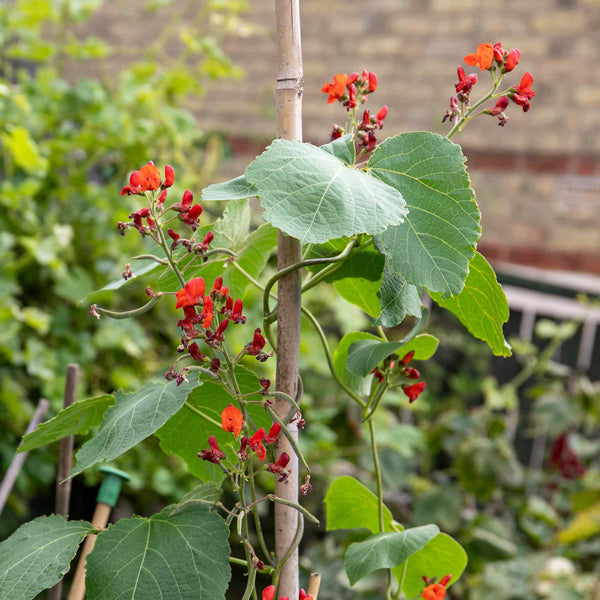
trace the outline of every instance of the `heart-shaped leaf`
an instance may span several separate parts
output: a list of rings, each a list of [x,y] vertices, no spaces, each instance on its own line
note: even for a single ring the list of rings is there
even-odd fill
[[[149,518],[135,517],[128,519],[122,519],[99,534],[94,549],[87,558],[86,579],[87,600],[105,600],[112,598],[126,600],[144,600],[159,598],[178,600],[223,600],[231,575],[229,560],[229,529],[219,515],[198,504],[189,504],[182,509],[176,505],[169,507]]]
[[[509,308],[507,300],[502,288],[497,281],[496,275],[493,269],[481,254],[476,253],[470,263],[470,270],[463,289],[458,295],[447,298],[443,298],[441,294],[431,293],[431,297],[441,306],[454,314],[474,337],[486,341],[495,355],[504,356],[510,356],[511,352],[510,345],[505,340],[502,329],[504,323],[508,321],[509,315]]]
[[[380,314],[372,323],[377,326],[393,327],[401,323],[407,315],[411,315],[420,318],[422,314],[421,289],[409,283],[402,277],[394,273],[392,269],[386,264],[383,273],[383,277],[378,295],[380,302]]]
[[[399,191],[406,200],[409,213],[404,224],[390,227],[377,237],[378,243],[388,257],[391,269],[411,284],[439,292],[446,296],[457,294],[462,290],[481,230],[480,225],[480,214],[464,163],[465,159],[460,147],[440,135],[428,132],[409,132],[389,138],[376,148],[368,163],[369,172]]]
[[[402,223],[406,214],[405,202],[400,192],[362,171],[348,166],[328,152],[310,144],[284,140],[275,140],[246,170],[245,179],[257,187],[262,207],[266,210],[262,217],[285,233],[306,243],[317,243],[361,233],[374,234],[384,232],[388,226]]]
[[[379,533],[369,537],[365,541],[351,544],[346,552],[344,562],[347,575],[352,585],[373,571],[385,568],[393,568],[401,564],[431,541],[440,531],[436,525],[426,525],[419,527],[407,529],[399,533],[393,532]]]
[[[202,190],[201,201],[211,201],[238,200],[250,198],[257,195],[257,189],[250,183],[246,179],[243,175],[228,181],[210,185]]]

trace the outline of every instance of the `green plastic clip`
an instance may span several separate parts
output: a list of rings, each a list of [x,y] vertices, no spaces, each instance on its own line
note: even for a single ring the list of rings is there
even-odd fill
[[[100,486],[97,497],[97,502],[107,504],[112,507],[114,507],[118,499],[123,481],[128,481],[132,478],[128,474],[112,467],[106,466],[101,466],[99,469],[105,476]]]

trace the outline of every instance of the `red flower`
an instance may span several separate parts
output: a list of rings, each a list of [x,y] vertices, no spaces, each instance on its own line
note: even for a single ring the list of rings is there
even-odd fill
[[[264,461],[266,457],[266,450],[262,442],[265,436],[265,432],[264,428],[260,428],[253,436],[248,439],[248,446],[253,450],[254,450],[261,461]]]
[[[464,70],[462,66],[458,66],[457,71],[459,82],[455,86],[456,92],[465,94],[469,93],[472,87],[476,84],[478,79],[476,74],[471,74],[467,77]]]
[[[186,189],[183,194],[181,203],[176,203],[172,205],[172,209],[173,208],[181,213],[186,213],[190,210],[193,200],[193,193],[189,190]]]
[[[198,362],[202,362],[205,357],[200,351],[198,345],[194,342],[188,346],[188,351],[191,356]]]
[[[203,240],[200,244],[199,247],[202,252],[204,252],[208,251],[210,244],[213,240],[214,238],[214,234],[212,231],[208,231]]]
[[[210,296],[205,296],[203,302],[203,308],[202,312],[200,316],[204,319],[202,324],[203,328],[208,329],[212,322],[214,315],[213,304],[212,300]]]
[[[490,68],[494,59],[494,46],[490,43],[483,43],[478,46],[476,52],[469,54],[464,57],[464,62],[470,66],[478,66],[482,71]]]
[[[497,116],[503,112],[507,107],[509,103],[509,97],[505,96],[500,97],[495,106],[488,110],[490,115]]]
[[[269,379],[265,378],[261,378],[259,381],[262,391],[261,393],[266,394],[268,394],[270,388],[271,382]]]
[[[230,404],[221,412],[221,418],[222,428],[227,432],[232,432],[237,438],[242,430],[243,422],[243,416],[240,410],[232,404]]]
[[[405,394],[409,399],[409,403],[414,402],[424,390],[426,386],[426,382],[423,381],[409,386],[403,386],[403,390]]]
[[[209,346],[213,348],[224,339],[223,334],[228,325],[229,321],[228,319],[224,319],[219,325],[217,329],[214,333],[207,332],[206,342]]]
[[[343,74],[335,74],[331,83],[327,83],[322,86],[321,91],[328,94],[328,98],[327,103],[330,104],[334,103],[337,100],[341,100],[344,95],[346,91],[347,78],[346,74],[342,73]]]
[[[494,60],[495,59],[498,64],[502,63],[504,59],[504,50],[502,49],[501,42],[498,42],[493,45]]]
[[[375,117],[375,122],[379,128],[382,128],[384,119],[385,119],[388,113],[388,106],[384,105]]]
[[[262,600],[274,600],[276,589],[274,585],[270,585],[265,588],[264,589],[262,593]]]
[[[530,104],[529,100],[535,96],[535,92],[531,88],[533,81],[533,77],[530,72],[526,72],[523,76],[518,86],[512,88],[508,95],[511,100],[523,108],[523,112],[527,112],[530,108]]]
[[[196,277],[187,282],[184,288],[183,288],[176,293],[177,300],[176,307],[177,309],[189,306],[199,305],[203,298],[205,291],[205,283],[202,277]]]
[[[151,160],[150,162],[141,168],[139,172],[140,178],[140,186],[143,191],[155,191],[160,187],[161,181],[160,174],[157,168]]]
[[[439,583],[429,584],[430,579],[427,577],[423,577],[427,585],[420,596],[425,600],[443,600],[446,596],[446,588],[452,577],[449,573],[441,579]]]
[[[505,73],[512,71],[520,61],[520,57],[521,53],[518,49],[511,49],[508,54],[503,69]]]
[[[225,458],[225,453],[221,451],[214,435],[211,435],[208,439],[210,450],[206,449],[200,451],[197,456],[204,460],[216,464]]]
[[[371,92],[375,92],[377,88],[378,84],[377,77],[375,73],[373,72],[368,72],[368,91]]]
[[[281,429],[281,425],[277,422],[275,422],[270,429],[268,434],[265,436],[264,441],[268,444],[275,444],[278,440]]]
[[[402,365],[406,365],[410,363],[414,357],[415,353],[415,351],[409,351],[400,361]]]
[[[223,280],[222,276],[218,276],[215,280],[212,289],[210,293],[211,296],[217,295],[218,293],[221,289],[223,284]]]
[[[233,310],[232,308],[230,319],[236,324],[240,323],[244,324],[246,321],[246,317],[242,315],[243,305],[242,299],[238,298],[233,305]]]
[[[353,108],[357,107],[357,89],[355,85],[351,84],[348,88],[348,100],[342,104],[347,108],[348,111]]]
[[[267,468],[272,473],[279,476],[278,481],[280,482],[285,480],[289,474],[286,468],[290,460],[290,456],[286,452],[282,452],[275,463],[270,463]]]
[[[175,176],[173,167],[167,164],[166,166],[165,164],[165,179],[162,185],[163,188],[168,188],[172,186],[173,185]]]
[[[403,375],[410,379],[419,379],[420,377],[420,373],[417,369],[409,367],[407,367],[402,371]]]
[[[346,86],[349,86],[357,81],[359,74],[357,73],[351,73],[347,78],[346,82]]]
[[[252,343],[247,345],[246,350],[247,353],[254,356],[258,355],[265,346],[265,340],[261,333],[260,328],[255,329],[253,341]]]

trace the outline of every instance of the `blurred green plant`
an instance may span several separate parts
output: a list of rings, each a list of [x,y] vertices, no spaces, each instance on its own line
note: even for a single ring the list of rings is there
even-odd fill
[[[213,0],[195,8],[192,2],[153,2],[139,8],[139,22],[156,22],[162,33],[148,40],[144,29],[138,29],[139,40],[128,49],[110,47],[104,40],[85,32],[94,31],[92,16],[109,5],[99,0],[17,0],[0,5],[0,262],[0,426],[5,433],[0,444],[1,464],[7,465],[39,396],[50,398],[54,411],[61,407],[66,364],[77,361],[82,367],[81,393],[137,386],[164,365],[158,361],[162,345],[176,342],[168,327],[163,327],[169,308],[156,312],[151,323],[93,321],[87,315],[87,305],[78,302],[123,271],[125,257],[144,252],[139,236],[120,237],[115,223],[133,211],[130,198],[117,195],[130,166],[166,159],[188,176],[177,180],[175,194],[186,188],[199,189],[208,183],[220,160],[222,143],[202,130],[211,126],[205,118],[201,125],[185,105],[192,96],[201,96],[212,80],[242,75],[220,47],[226,36],[252,33],[240,16],[248,3],[237,0]],[[42,460],[48,468],[40,469],[39,457],[31,456],[21,485],[11,501],[12,510],[27,517],[24,502],[39,485],[47,487],[52,478],[51,456]],[[106,58],[118,50],[118,76],[103,76]],[[160,494],[172,485],[155,473],[146,476],[160,478]],[[129,289],[138,294],[142,288],[134,280]],[[115,6],[110,6],[113,20],[119,20]],[[128,303],[127,293],[119,300]],[[102,300],[110,302],[105,291]]]

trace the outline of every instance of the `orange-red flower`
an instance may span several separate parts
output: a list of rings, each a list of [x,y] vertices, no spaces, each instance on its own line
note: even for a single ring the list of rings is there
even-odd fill
[[[469,54],[464,57],[464,62],[470,66],[478,66],[482,71],[489,69],[492,65],[494,58],[494,46],[490,43],[483,43],[478,46],[476,52]]]
[[[141,168],[139,172],[140,178],[140,186],[143,191],[152,191],[156,190],[160,187],[161,181],[160,173],[158,169],[151,160],[150,162]]]
[[[503,69],[505,73],[513,70],[519,62],[521,54],[518,49],[511,49],[508,53]]]
[[[202,326],[206,329],[210,328],[214,315],[213,302],[211,296],[205,296],[203,300],[203,308],[202,312],[200,316],[203,320]]]
[[[403,386],[403,391],[409,399],[409,403],[414,402],[424,390],[426,386],[426,382],[423,381],[409,386]]]
[[[517,87],[513,87],[508,95],[511,100],[523,108],[523,112],[527,112],[530,108],[530,104],[529,100],[535,96],[535,92],[531,88],[533,81],[533,77],[530,72],[526,72],[523,76],[518,86]]]
[[[322,92],[329,94],[327,102],[328,104],[332,104],[337,100],[341,100],[346,91],[347,77],[345,73],[339,73],[334,75],[332,82],[324,84],[321,89]]]
[[[425,587],[424,591],[422,592],[421,597],[425,600],[443,600],[446,596],[446,587],[440,584],[433,584]]]
[[[232,432],[237,437],[241,433],[243,422],[243,416],[240,410],[232,404],[230,404],[222,411],[221,416],[222,428],[227,432]]]
[[[199,305],[203,298],[205,291],[205,283],[202,277],[198,277],[192,279],[186,283],[185,287],[178,291],[176,294],[177,301],[176,306],[177,309],[189,306]]]

